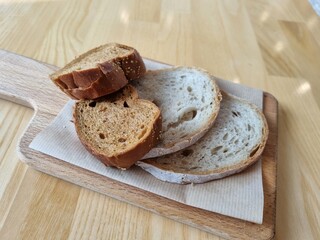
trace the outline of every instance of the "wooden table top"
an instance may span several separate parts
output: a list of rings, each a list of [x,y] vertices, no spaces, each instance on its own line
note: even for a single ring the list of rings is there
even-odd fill
[[[154,1],[140,0],[106,0],[0,0],[0,48],[61,67],[76,55],[106,42],[117,42],[133,46],[145,57],[176,65],[185,65],[202,67],[218,77],[261,89],[274,95],[279,102],[278,188],[277,194],[276,239],[320,239],[320,163],[319,159],[320,135],[320,33],[320,18],[314,11],[307,0],[280,1],[276,0],[217,0],[213,1],[169,0]],[[19,160],[16,151],[16,145],[33,114],[34,110],[0,99],[0,239],[205,239],[212,240],[221,238],[144,210],[36,171]]]

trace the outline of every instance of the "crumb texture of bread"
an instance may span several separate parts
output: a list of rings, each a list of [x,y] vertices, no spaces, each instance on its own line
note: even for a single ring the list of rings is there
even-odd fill
[[[125,57],[127,54],[132,52],[132,49],[124,48],[119,46],[115,44],[106,44],[108,45],[104,45],[97,48],[89,54],[83,55],[83,57],[79,57],[78,61],[75,62],[71,65],[69,65],[60,72],[60,74],[65,74],[70,73],[74,71],[85,69],[93,68],[96,67],[97,63],[100,63],[107,62],[115,58],[120,57]]]
[[[147,158],[160,156],[174,152],[193,144],[207,132],[214,122],[219,110],[221,97],[220,91],[213,78],[205,71],[197,68],[189,67],[178,67],[169,69],[153,71],[149,71],[142,77],[132,82],[132,84],[137,90],[141,98],[150,100],[156,104],[161,110],[163,121],[161,142],[149,153],[145,157]]]
[[[74,120],[77,133],[81,141],[84,145],[92,154],[96,156],[106,165],[125,169],[131,166],[151,149],[158,142],[161,129],[161,118],[159,108],[151,102],[138,98],[138,94],[132,86],[129,85],[121,90],[105,97],[94,100],[83,100],[76,102],[74,112]]]
[[[241,99],[224,93],[219,114],[214,125],[208,133],[194,145],[173,154],[143,161],[139,161],[138,165],[163,181],[178,183],[201,183],[228,176],[241,171],[258,160],[265,146],[268,134],[268,127],[264,116],[257,107]]]
[[[90,50],[79,56],[62,68],[50,75],[51,80],[64,92],[72,98],[75,99],[94,99],[109,94],[118,90],[127,85],[129,81],[141,77],[146,71],[144,63],[140,55],[137,50],[131,47],[115,43],[109,43]]]

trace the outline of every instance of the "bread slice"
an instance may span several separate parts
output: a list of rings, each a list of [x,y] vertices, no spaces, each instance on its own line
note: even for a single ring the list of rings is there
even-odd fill
[[[109,43],[93,49],[79,56],[69,63],[64,67],[50,75],[50,77],[55,84],[63,91],[73,99],[94,99],[114,92],[127,85],[128,81],[138,78],[144,74],[146,70],[143,60],[137,50],[131,47],[115,43]]]
[[[138,98],[137,91],[129,85],[119,91],[110,95],[94,100],[83,100],[76,102],[74,110],[74,122],[76,130],[80,140],[87,149],[107,166],[114,166],[123,169],[127,169],[146,154],[149,150],[157,144],[161,130],[161,117],[159,108],[152,102]]]
[[[265,117],[257,107],[241,99],[224,93],[220,111],[217,119],[212,129],[201,139],[196,143],[190,147],[173,154],[157,158],[140,161],[136,164],[149,172],[157,178],[164,181],[181,184],[192,183],[203,183],[212,180],[222,178],[241,171],[257,161],[259,157],[262,153],[266,143],[268,135],[268,127]]]
[[[221,97],[219,89],[214,79],[205,71],[197,68],[189,67],[177,67],[168,69],[152,71],[148,71],[144,76],[136,80],[131,83],[137,90],[141,98],[151,100],[161,109],[162,119],[162,137],[160,143],[147,154],[144,158],[150,158],[164,155],[178,151],[193,144],[205,134],[212,126],[219,110]]]

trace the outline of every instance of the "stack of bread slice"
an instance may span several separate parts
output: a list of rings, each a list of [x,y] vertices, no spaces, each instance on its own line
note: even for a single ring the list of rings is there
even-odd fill
[[[72,98],[77,100],[74,107],[74,122],[76,131],[80,140],[85,147],[89,151],[107,166],[127,169],[136,164],[157,178],[164,181],[183,184],[188,183],[202,183],[227,176],[241,171],[257,161],[263,152],[268,136],[268,127],[263,113],[254,105],[244,100],[221,91],[218,86],[214,77],[205,70],[193,67],[175,67],[161,70],[147,71],[140,55],[134,48],[114,43],[110,43],[91,50],[81,55],[61,69],[49,76],[58,87]]]

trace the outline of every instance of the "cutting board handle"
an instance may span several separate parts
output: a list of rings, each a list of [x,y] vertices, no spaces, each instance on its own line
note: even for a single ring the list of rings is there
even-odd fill
[[[0,50],[0,98],[8,100],[20,104],[34,108],[37,112],[38,109],[48,112],[52,111],[53,105],[51,104],[58,105],[59,109],[63,106],[68,99],[51,81],[48,76],[52,72],[57,69],[57,67],[43,63],[41,63],[35,60],[12,53],[4,50]]]

